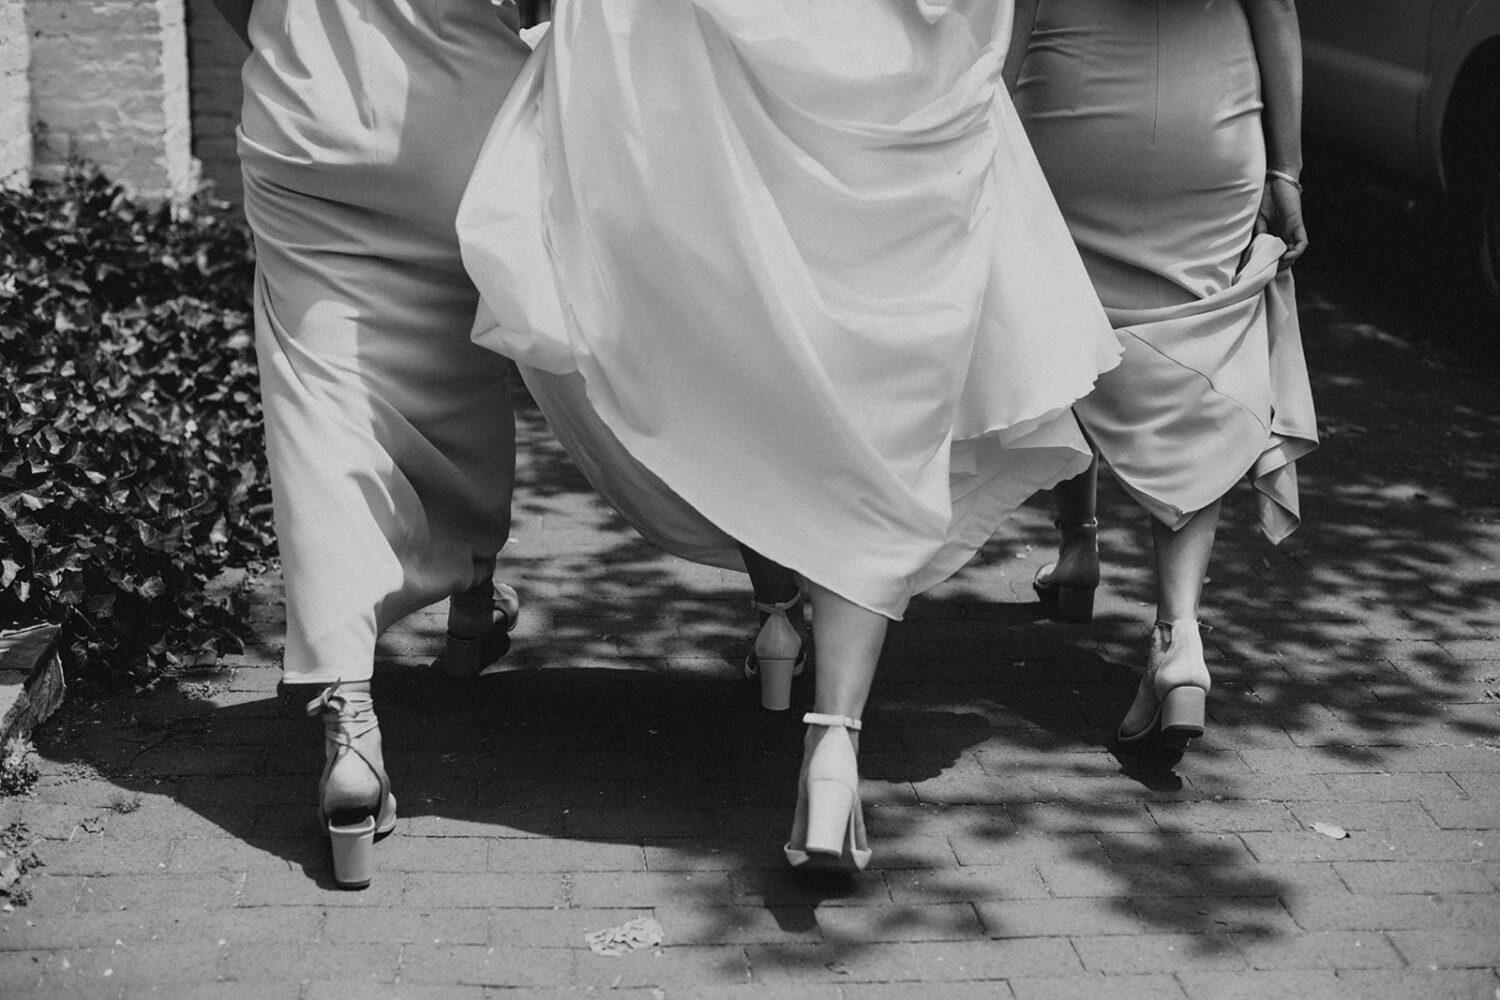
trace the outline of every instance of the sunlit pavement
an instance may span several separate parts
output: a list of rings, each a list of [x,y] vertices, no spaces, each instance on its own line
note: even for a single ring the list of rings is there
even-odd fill
[[[1108,737],[1132,696],[1150,617],[1147,524],[1112,483],[1101,499],[1105,579],[1094,624],[1060,626],[1041,615],[1028,586],[1052,539],[1043,498],[956,578],[920,599],[891,635],[864,733],[862,769],[875,862],[852,881],[800,882],[783,869],[808,679],[788,714],[762,712],[739,667],[753,616],[741,578],[659,556],[596,501],[530,409],[522,413],[523,454],[515,533],[502,570],[526,601],[506,670],[462,687],[426,669],[441,639],[442,608],[413,617],[386,638],[375,689],[401,820],[377,849],[377,881],[364,892],[337,891],[311,813],[322,753],[320,727],[275,693],[283,624],[275,577],[254,587],[260,642],[241,657],[129,700],[67,707],[37,738],[43,779],[29,797],[0,800],[0,824],[24,823],[43,866],[24,875],[31,902],[0,915],[0,995],[45,997],[450,998],[566,996],[876,998],[1495,998],[1500,977],[1500,376],[1477,348],[1486,320],[1433,278],[1444,266],[1360,257],[1357,211],[1323,217],[1339,267],[1310,255],[1298,287],[1325,443],[1302,467],[1304,528],[1278,549],[1256,536],[1248,490],[1229,501],[1203,610],[1214,680],[1208,735],[1179,758],[1116,754]],[[600,955],[585,936],[644,916],[660,928]]]

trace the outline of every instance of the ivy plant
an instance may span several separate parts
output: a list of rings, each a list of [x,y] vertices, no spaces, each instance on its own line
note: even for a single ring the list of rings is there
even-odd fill
[[[240,648],[245,628],[229,596],[214,596],[213,581],[229,567],[248,567],[270,558],[274,550],[250,312],[254,252],[244,225],[204,198],[173,206],[139,203],[97,171],[78,166],[59,180],[0,193],[0,626],[52,621],[63,624],[65,655],[76,676],[110,683],[139,682],[193,661]]]

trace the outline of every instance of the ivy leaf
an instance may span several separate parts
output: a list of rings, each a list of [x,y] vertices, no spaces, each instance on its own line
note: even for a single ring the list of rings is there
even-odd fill
[[[176,210],[139,202],[97,171],[74,166],[60,178],[0,192],[0,469],[0,621],[67,620],[66,646],[88,675],[107,682],[135,683],[206,648],[233,649],[246,627],[228,604],[208,598],[203,589],[224,568],[274,556],[249,303],[253,277],[253,247],[244,226],[200,201]]]

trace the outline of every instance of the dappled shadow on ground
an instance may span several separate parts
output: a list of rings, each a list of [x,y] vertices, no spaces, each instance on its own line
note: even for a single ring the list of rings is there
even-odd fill
[[[1027,899],[1103,896],[1119,920],[1196,935],[1202,949],[1228,947],[1209,930],[1268,937],[1285,931],[1283,872],[1259,864],[1234,833],[1299,828],[1285,808],[1266,819],[1281,773],[1252,755],[1258,750],[1377,770],[1413,743],[1500,741],[1500,719],[1486,693],[1500,667],[1468,651],[1495,637],[1499,615],[1500,398],[1494,377],[1432,354],[1387,311],[1378,322],[1350,303],[1345,275],[1311,266],[1299,289],[1325,444],[1302,465],[1304,530],[1277,549],[1254,534],[1249,493],[1239,490],[1230,501],[1203,607],[1215,680],[1209,737],[1180,757],[1115,753],[1109,736],[1132,696],[1150,614],[1149,535],[1144,517],[1108,482],[1101,495],[1106,582],[1095,623],[1070,627],[1045,620],[1026,585],[1052,541],[1044,502],[1030,507],[961,574],[914,603],[908,619],[892,628],[861,751],[877,868],[856,880],[800,881],[784,871],[779,849],[789,822],[809,679],[799,681],[793,713],[762,713],[738,669],[752,615],[741,578],[664,559],[596,501],[530,409],[522,412],[523,457],[516,532],[502,571],[527,598],[509,669],[463,687],[425,669],[442,627],[438,615],[419,616],[386,640],[375,691],[406,835],[564,840],[639,848],[650,871],[703,876],[642,892],[641,906],[687,901],[711,915],[691,930],[693,944],[740,940],[743,907],[763,908],[788,941],[766,945],[796,962],[827,905],[850,899],[887,903],[893,927],[916,920],[927,937],[963,937],[974,929],[939,903],[984,902],[987,934],[1025,934]],[[327,888],[331,874],[309,813],[322,755],[317,728],[249,668],[163,686],[138,698],[69,709],[40,741],[49,760],[88,762],[121,789],[165,795]],[[838,963],[874,946],[870,940],[824,935],[817,961]],[[1197,826],[1176,824],[1181,807],[1213,803],[1214,813]]]

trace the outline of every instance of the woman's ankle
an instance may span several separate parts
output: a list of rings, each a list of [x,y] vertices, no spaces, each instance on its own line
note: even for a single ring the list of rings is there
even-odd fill
[[[1211,682],[1199,625],[1194,618],[1181,618],[1171,621],[1159,620],[1153,625],[1150,656],[1153,681],[1158,690],[1177,686],[1190,685],[1201,687],[1207,690]]]

